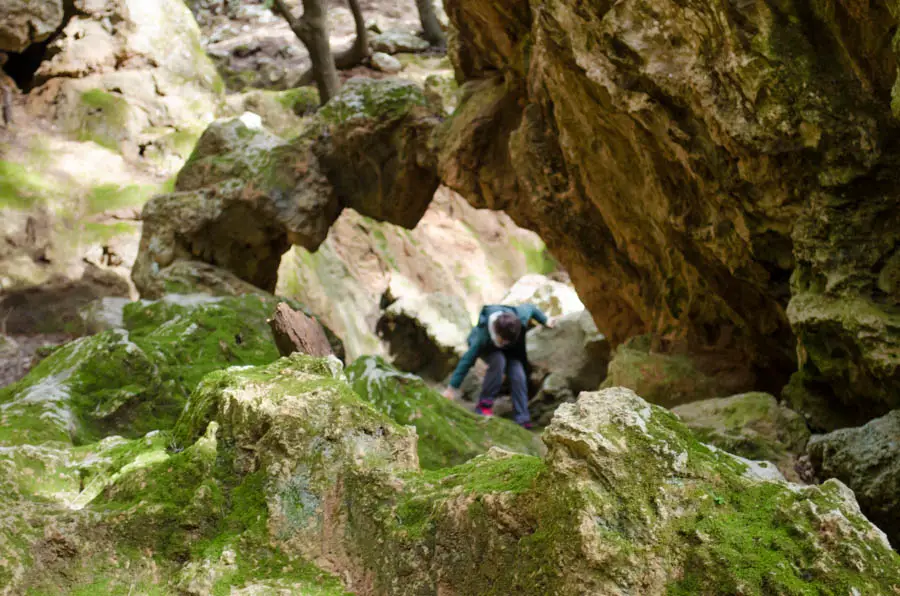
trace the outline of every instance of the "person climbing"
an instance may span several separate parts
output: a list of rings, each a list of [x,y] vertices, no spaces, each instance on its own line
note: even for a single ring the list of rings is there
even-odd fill
[[[476,411],[485,416],[492,416],[494,400],[501,389],[504,373],[509,380],[516,422],[527,429],[532,427],[528,405],[527,378],[528,366],[525,337],[528,323],[533,319],[545,327],[552,328],[553,324],[539,308],[528,303],[520,306],[490,305],[482,307],[477,324],[468,335],[469,349],[463,356],[453,373],[448,386],[442,394],[451,399],[457,397],[464,378],[479,356],[489,367],[484,379]]]

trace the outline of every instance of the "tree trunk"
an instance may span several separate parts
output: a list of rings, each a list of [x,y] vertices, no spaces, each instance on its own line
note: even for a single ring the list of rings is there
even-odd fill
[[[306,47],[310,55],[312,66],[312,74],[318,88],[320,96],[320,103],[324,104],[337,93],[340,85],[336,70],[334,57],[331,53],[326,11],[323,5],[323,0],[303,0],[304,11],[302,17],[297,20],[291,13],[284,0],[275,0],[275,7],[288,22],[292,30]]]
[[[416,0],[422,27],[423,27],[425,39],[433,46],[443,46],[446,42],[446,38],[434,8],[433,0]]]
[[[335,65],[338,70],[344,70],[352,68],[361,64],[370,54],[368,31],[366,27],[365,20],[358,0],[348,0],[355,22],[356,33],[356,37],[352,46],[346,50],[335,55],[334,60]],[[312,83],[314,79],[312,69],[303,74],[298,82],[299,87]]]
[[[281,356],[287,356],[294,352],[298,352],[318,357],[325,357],[334,353],[322,327],[317,320],[306,316],[303,312],[296,311],[283,302],[277,305],[274,317],[268,321],[277,347]]]

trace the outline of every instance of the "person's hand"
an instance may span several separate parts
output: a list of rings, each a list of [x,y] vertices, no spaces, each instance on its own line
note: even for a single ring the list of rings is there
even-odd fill
[[[459,390],[449,386],[441,393],[445,398],[453,400],[457,398]]]
[[[549,318],[544,326],[549,329],[551,329],[555,328],[556,324],[556,323],[555,319],[551,318]]]

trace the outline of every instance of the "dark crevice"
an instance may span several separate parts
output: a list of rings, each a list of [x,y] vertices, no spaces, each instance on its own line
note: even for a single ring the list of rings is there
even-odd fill
[[[6,53],[7,59],[2,69],[15,83],[22,92],[28,93],[42,82],[37,79],[36,74],[42,63],[53,56],[48,55],[52,43],[57,39],[72,17],[77,13],[73,0],[67,0],[64,4],[64,17],[61,25],[54,34],[44,41],[34,43],[20,53]]]

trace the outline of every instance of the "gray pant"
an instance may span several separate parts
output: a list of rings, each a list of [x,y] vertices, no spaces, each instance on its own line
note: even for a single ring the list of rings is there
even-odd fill
[[[488,364],[488,370],[483,382],[479,402],[480,406],[491,407],[501,388],[503,380],[504,372],[509,380],[512,400],[515,412],[515,421],[520,424],[531,421],[528,407],[527,380],[525,369],[522,361],[501,350],[494,350],[480,356]]]

